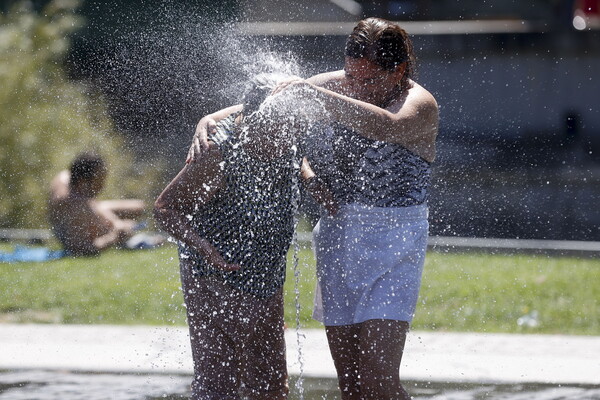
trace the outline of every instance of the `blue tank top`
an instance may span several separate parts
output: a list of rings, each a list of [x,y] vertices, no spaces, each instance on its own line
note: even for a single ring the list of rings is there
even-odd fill
[[[335,123],[327,126],[320,126],[307,144],[309,159],[317,175],[327,183],[332,190],[337,201],[341,204],[357,203],[377,207],[402,207],[422,204],[427,201],[431,174],[431,166],[429,162],[400,145],[366,138],[339,124]]]
[[[294,232],[294,217],[297,207],[299,193],[298,182],[300,167],[300,159],[294,147],[287,156],[266,161],[261,161],[247,155],[239,139],[239,131],[234,124],[234,115],[219,123],[216,134],[210,138],[218,145],[223,157],[222,171],[226,179],[225,187],[218,191],[213,199],[191,216],[193,226],[199,234],[213,244],[227,262],[240,264],[242,268],[237,271],[222,271],[209,266],[196,251],[183,245],[180,246],[180,258],[192,258],[195,273],[200,276],[217,276],[233,287],[262,298],[268,297],[276,293],[283,285],[285,279],[286,257]]]

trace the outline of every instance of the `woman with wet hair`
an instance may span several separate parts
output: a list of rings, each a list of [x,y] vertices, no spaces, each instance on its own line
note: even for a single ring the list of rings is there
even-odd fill
[[[283,320],[283,286],[285,277],[286,255],[293,236],[295,205],[298,201],[298,176],[308,180],[313,174],[301,158],[296,145],[297,134],[304,130],[298,124],[303,116],[285,111],[281,99],[267,98],[278,81],[277,76],[261,75],[253,79],[244,98],[243,109],[222,119],[209,137],[209,149],[197,162],[187,164],[159,196],[155,204],[155,218],[162,228],[179,241],[180,270],[191,340],[195,375],[192,385],[192,398],[205,400],[248,399],[286,399],[288,393]]]
[[[318,176],[331,187],[340,206],[336,216],[323,215],[314,232],[319,284],[314,315],[324,323],[332,356],[336,367],[342,399],[410,399],[409,395],[401,385],[399,372],[406,336],[415,311],[419,291],[428,235],[427,202],[431,165],[434,159],[438,122],[438,106],[432,95],[413,80],[415,58],[411,42],[406,32],[397,25],[382,19],[370,18],[359,22],[346,41],[344,69],[316,76],[305,82],[290,81],[279,86],[310,86],[330,114],[331,121],[322,134],[332,146],[324,150],[318,149],[310,159]]]
[[[438,106],[433,96],[413,80],[415,58],[409,36],[399,26],[383,19],[369,18],[358,23],[346,42],[344,70],[317,75],[306,81],[291,80],[281,84],[276,91],[310,87],[314,96],[327,110],[330,118],[320,136],[326,147],[315,149],[309,157],[317,176],[331,188],[340,211],[334,216],[323,214],[314,232],[318,285],[314,316],[324,323],[331,353],[336,367],[342,399],[407,399],[411,398],[401,384],[399,371],[406,337],[416,307],[425,255],[428,233],[428,219],[427,199],[438,125]]]
[[[317,102],[326,110],[327,119],[307,155],[316,173],[310,184],[329,186],[340,209],[335,215],[323,214],[314,232],[318,284],[314,316],[324,323],[343,399],[410,399],[400,382],[399,372],[406,336],[415,311],[419,291],[428,235],[428,212],[427,203],[431,169],[435,156],[435,142],[438,130],[438,106],[433,96],[413,79],[415,59],[410,38],[400,26],[379,18],[369,18],[359,22],[346,40],[344,69],[315,76],[307,80],[296,78],[281,82],[273,93],[293,91],[302,96],[298,108]],[[199,122],[190,154],[192,158],[202,152],[206,134],[222,116],[235,110],[235,106],[204,118]]]

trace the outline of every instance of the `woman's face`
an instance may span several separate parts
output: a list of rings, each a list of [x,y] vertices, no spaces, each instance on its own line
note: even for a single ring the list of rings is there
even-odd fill
[[[344,66],[345,78],[349,96],[378,106],[386,103],[390,100],[390,96],[396,91],[404,72],[405,64],[402,64],[392,71],[385,70],[371,61],[365,58],[358,58],[346,57]]]

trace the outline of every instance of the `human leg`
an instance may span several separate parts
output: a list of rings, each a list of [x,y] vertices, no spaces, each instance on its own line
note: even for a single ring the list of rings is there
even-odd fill
[[[360,324],[359,345],[359,365],[361,400],[403,400],[411,398],[401,384],[399,373],[400,366],[409,325],[406,321],[376,319],[366,321]]]
[[[183,260],[181,266],[181,278],[187,312],[194,369],[194,378],[192,382],[192,400],[215,400],[219,399],[228,400],[239,399],[238,395],[240,368],[235,349],[235,344],[213,317],[215,311],[213,294],[205,279],[198,279],[192,273],[192,266]]]
[[[252,400],[285,400],[288,394],[283,317],[283,290],[268,298],[262,299],[240,291],[230,286],[216,277],[196,278],[186,260],[182,260],[181,273],[189,323],[195,376],[192,385],[192,399],[210,400],[215,399],[239,399],[241,394]]]
[[[330,350],[337,373],[339,386],[343,400],[347,400],[360,399],[359,372],[359,343],[360,327],[357,323],[353,325],[335,326],[326,326],[326,332]]]
[[[288,376],[287,370],[283,315],[284,311],[283,302],[283,289],[268,299],[257,299],[249,295],[246,304],[250,306],[248,314],[254,323],[251,333],[245,340],[241,354],[243,371],[241,378],[243,385],[242,393],[250,400],[286,400],[289,392],[287,380]]]

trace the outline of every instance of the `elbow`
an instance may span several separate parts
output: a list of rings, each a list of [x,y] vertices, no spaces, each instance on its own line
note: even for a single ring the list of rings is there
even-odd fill
[[[170,213],[168,208],[164,201],[160,198],[155,201],[153,208],[153,216],[155,221],[159,228],[168,232],[168,222]]]

